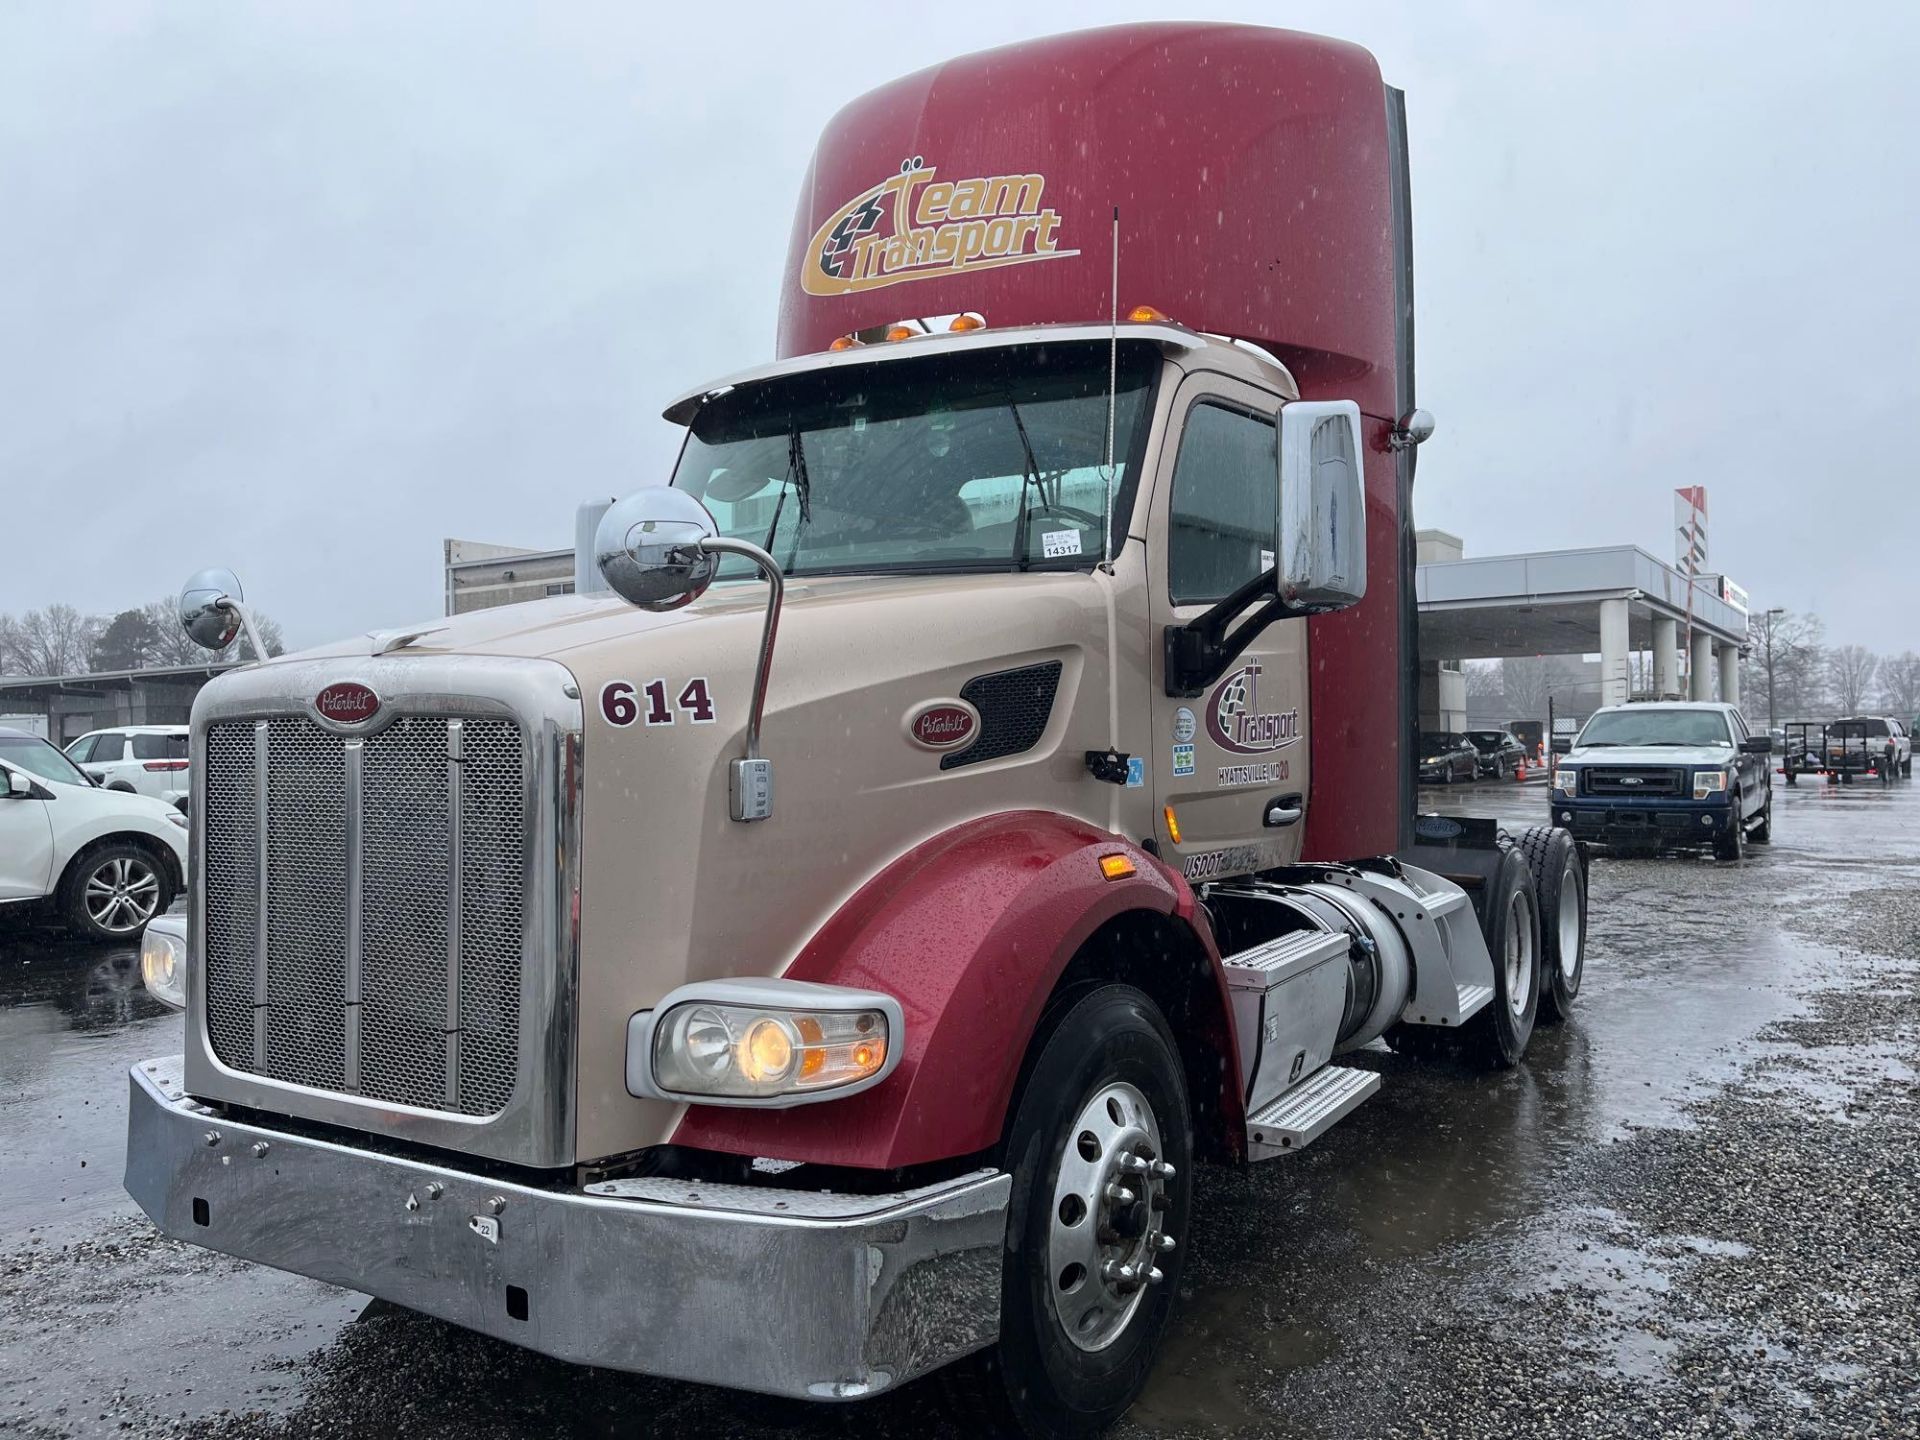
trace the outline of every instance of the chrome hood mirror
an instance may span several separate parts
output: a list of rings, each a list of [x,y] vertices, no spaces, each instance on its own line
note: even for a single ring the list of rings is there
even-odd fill
[[[210,568],[195,573],[183,586],[178,599],[178,619],[185,633],[198,645],[212,651],[224,650],[236,638],[243,625],[239,604],[244,598],[239,580],[230,569]]]
[[[196,572],[182,587],[177,604],[178,621],[190,639],[204,648],[216,652],[226,649],[244,628],[258,660],[264,661],[268,655],[244,603],[242,588],[237,577],[231,570],[215,567]]]
[[[598,522],[594,542],[595,563],[609,586],[627,601],[644,610],[659,612],[678,608],[699,598],[713,581],[721,555],[703,545],[718,536],[718,526],[702,502],[684,490],[657,486],[643,489],[612,504]]]

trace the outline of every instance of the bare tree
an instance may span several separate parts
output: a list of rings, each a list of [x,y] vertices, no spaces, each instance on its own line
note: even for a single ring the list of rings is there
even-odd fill
[[[1836,646],[1827,653],[1827,676],[1835,703],[1843,714],[1856,713],[1864,704],[1879,666],[1878,657],[1864,647],[1856,644]]]
[[[1565,696],[1575,685],[1578,676],[1562,657],[1555,656],[1509,657],[1500,663],[1509,719],[1529,719],[1546,720],[1549,696]]]
[[[93,644],[105,625],[98,617],[88,616],[69,605],[57,604],[23,613],[17,620],[8,616],[0,626],[0,668],[15,674],[51,676],[86,672]]]
[[[1909,650],[1882,660],[1879,671],[1882,703],[1891,713],[1908,723],[1920,713],[1920,656]]]
[[[1467,695],[1474,699],[1498,699],[1504,697],[1504,687],[1501,662],[1480,660],[1463,662],[1464,683]]]

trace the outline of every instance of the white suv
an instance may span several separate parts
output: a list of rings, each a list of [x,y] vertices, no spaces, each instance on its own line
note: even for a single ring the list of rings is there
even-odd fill
[[[89,776],[106,788],[149,795],[184,809],[189,790],[188,727],[184,725],[148,725],[111,728],[89,732],[65,747],[67,756],[86,771]]]
[[[51,743],[20,731],[0,727],[0,910],[51,899],[69,928],[84,938],[106,941],[131,939],[182,890],[187,861],[188,820],[179,810],[162,800],[97,786]]]

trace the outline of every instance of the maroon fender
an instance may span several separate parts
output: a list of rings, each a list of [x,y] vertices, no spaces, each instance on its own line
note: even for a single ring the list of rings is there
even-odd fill
[[[674,1143],[714,1151],[843,1166],[892,1169],[984,1151],[998,1144],[1026,1049],[1057,979],[1089,936],[1123,911],[1146,910],[1187,921],[1204,945],[1221,988],[1222,1014],[1230,1013],[1209,926],[1194,923],[1196,902],[1185,880],[1136,847],[1084,822],[1044,812],[1013,812],[964,823],[914,848],[866,884],[824,925],[785,972],[788,978],[872,988],[897,996],[905,1014],[905,1048],[899,1067],[885,1083],[859,1095],[784,1110],[691,1106],[673,1137]],[[1098,859],[1118,852],[1134,862],[1134,874],[1114,881],[1103,878]],[[1238,1079],[1238,1058],[1229,1052],[1224,1073]]]

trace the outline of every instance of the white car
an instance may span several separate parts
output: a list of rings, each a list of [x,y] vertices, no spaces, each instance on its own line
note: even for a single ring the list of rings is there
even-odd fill
[[[189,727],[182,725],[143,725],[109,728],[89,732],[66,746],[66,755],[105,788],[148,795],[184,809],[189,790]]]
[[[69,928],[82,937],[109,942],[138,936],[151,918],[165,910],[183,886],[187,868],[187,817],[166,801],[98,786],[49,742],[17,730],[0,728],[0,908],[52,900]]]

